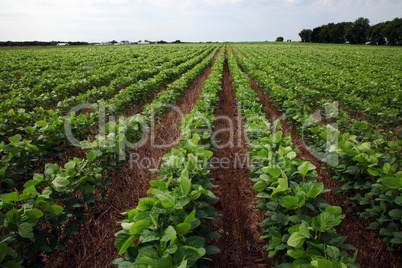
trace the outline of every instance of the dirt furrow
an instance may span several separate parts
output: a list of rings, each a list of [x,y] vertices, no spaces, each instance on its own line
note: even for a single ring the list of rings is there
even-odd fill
[[[162,156],[170,151],[170,149],[176,145],[176,141],[181,137],[180,127],[179,123],[182,119],[182,114],[186,114],[190,112],[196,104],[202,89],[203,82],[208,78],[212,67],[220,53],[220,50],[215,56],[211,65],[192,84],[172,110],[167,115],[162,118],[151,132],[145,144],[132,153],[130,159],[127,159],[127,164],[123,170],[111,174],[112,180],[112,184],[107,187],[108,199],[97,204],[98,211],[94,213],[89,213],[87,218],[88,222],[80,226],[80,233],[72,239],[68,245],[66,250],[51,255],[47,262],[47,267],[115,267],[110,262],[118,257],[117,252],[114,246],[114,233],[120,230],[120,226],[116,226],[116,221],[125,219],[120,213],[136,207],[140,198],[145,197],[149,188],[149,181],[157,178],[158,174],[151,172],[150,169],[159,168],[161,162]]]
[[[217,210],[217,214],[221,216],[219,220],[214,221],[211,225],[212,229],[219,232],[222,237],[212,242],[222,251],[214,257],[211,267],[266,267],[267,260],[265,251],[262,248],[263,242],[259,237],[261,230],[258,224],[262,219],[262,215],[259,211],[255,210],[255,198],[256,192],[252,190],[251,182],[246,175],[249,171],[247,164],[247,149],[245,143],[244,129],[242,128],[241,117],[236,105],[237,101],[231,80],[230,72],[227,63],[224,67],[222,90],[219,97],[218,107],[215,112],[215,120],[214,124],[216,137],[219,142],[216,146],[219,148],[214,152],[214,160],[213,169],[211,175],[214,179],[214,184],[220,186],[214,190],[220,199],[214,205]]]

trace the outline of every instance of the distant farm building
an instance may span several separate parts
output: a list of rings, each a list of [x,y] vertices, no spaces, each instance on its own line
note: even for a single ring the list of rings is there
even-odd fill
[[[131,43],[127,40],[126,40],[119,42],[119,45],[128,45]]]
[[[70,44],[66,43],[57,43],[56,47],[57,46],[67,46]]]
[[[146,44],[150,44],[150,42],[146,41],[142,42],[144,41],[141,41],[137,43],[141,45]]]

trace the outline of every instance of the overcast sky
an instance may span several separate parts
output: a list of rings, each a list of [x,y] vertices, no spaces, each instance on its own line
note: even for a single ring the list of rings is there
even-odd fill
[[[353,21],[359,17],[365,17],[370,19],[372,25],[402,16],[402,0],[272,0],[268,1],[258,0],[104,0],[0,0],[0,40],[5,41],[10,40],[17,41],[34,40],[49,41],[53,40],[64,41],[84,41],[93,42],[97,41],[124,40],[135,41],[147,39],[173,41],[179,39],[183,41],[273,41],[279,36],[296,41],[300,40],[298,33],[304,28],[312,28],[332,22]]]

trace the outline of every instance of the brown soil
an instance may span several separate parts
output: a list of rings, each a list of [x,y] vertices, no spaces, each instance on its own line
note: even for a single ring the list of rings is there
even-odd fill
[[[153,138],[151,133],[146,143],[135,151],[132,155],[131,162],[128,158],[126,167],[122,170],[111,174],[112,184],[106,189],[110,198],[97,204],[98,212],[88,214],[88,222],[81,225],[79,234],[73,238],[67,246],[66,250],[52,254],[47,261],[47,267],[115,267],[110,262],[118,257],[116,248],[114,246],[114,234],[121,229],[115,222],[125,219],[120,213],[136,207],[140,198],[147,196],[147,191],[150,187],[148,181],[158,178],[158,174],[154,173],[149,170],[160,166],[162,156],[169,152],[171,147],[175,145],[178,138],[180,138],[180,127],[179,123],[182,119],[175,110],[172,110],[155,126]],[[220,50],[216,55],[211,65],[197,79],[184,94],[176,105],[183,114],[189,113],[195,106],[201,92],[203,83],[209,75],[212,67],[220,52]],[[157,148],[153,145],[165,145],[173,143],[172,145],[161,148]]]
[[[212,267],[270,267],[269,260],[263,247],[264,241],[259,238],[261,229],[257,224],[263,220],[263,214],[255,209],[255,198],[256,192],[252,190],[251,182],[246,175],[249,171],[247,164],[247,149],[245,145],[245,137],[240,115],[236,105],[237,101],[231,80],[230,72],[227,63],[224,67],[222,90],[219,97],[218,107],[215,112],[216,119],[214,123],[216,138],[220,141],[217,146],[218,148],[214,153],[214,159],[219,159],[221,164],[215,164],[210,176],[215,179],[214,184],[220,187],[215,188],[215,192],[220,198],[214,205],[221,218],[211,223],[211,228],[220,233],[222,237],[212,242],[216,246],[221,249],[221,252],[213,257]],[[216,118],[220,116],[224,116],[229,118],[228,120]],[[234,126],[229,126],[231,121]],[[224,147],[219,149],[219,146]]]
[[[355,246],[358,250],[357,262],[363,267],[377,268],[382,267],[386,268],[393,267],[402,267],[402,261],[401,256],[387,250],[387,248],[380,235],[370,230],[366,229],[369,225],[368,221],[350,213],[346,213],[345,218],[340,225],[336,228],[338,233],[348,237],[345,242]],[[284,134],[291,133],[293,145],[299,148],[299,152],[297,153],[297,157],[304,160],[308,160],[315,165],[318,176],[317,180],[324,183],[325,189],[334,189],[342,185],[331,179],[331,170],[324,170],[321,162],[308,151],[294,129],[290,127],[284,116],[279,112],[275,108],[269,97],[265,95],[250,75],[248,75],[251,83],[252,89],[256,91],[261,103],[265,109],[266,118],[273,122],[278,119],[280,119]],[[341,194],[337,194],[332,191],[321,196],[332,205],[342,207],[344,213],[349,206],[344,203],[345,197]],[[353,252],[348,252],[352,254]]]

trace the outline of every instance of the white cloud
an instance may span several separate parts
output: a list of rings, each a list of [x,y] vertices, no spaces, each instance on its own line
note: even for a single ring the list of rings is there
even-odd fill
[[[202,0],[202,2],[204,2],[208,4],[219,5],[231,4],[235,4],[240,2],[243,0]]]
[[[303,2],[303,0],[285,0],[283,1],[291,4],[299,4]]]

